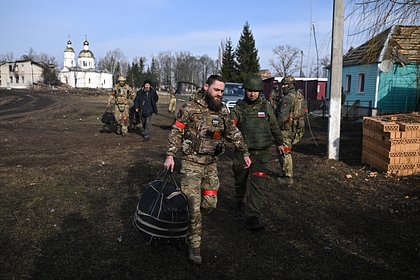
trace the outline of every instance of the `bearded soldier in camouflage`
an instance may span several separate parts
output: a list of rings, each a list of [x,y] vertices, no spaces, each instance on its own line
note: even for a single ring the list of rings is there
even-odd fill
[[[240,130],[248,147],[252,164],[249,169],[243,169],[239,153],[236,151],[233,163],[233,168],[235,179],[235,194],[237,201],[237,207],[240,211],[248,188],[247,207],[247,228],[251,230],[257,230],[265,228],[260,221],[260,211],[262,204],[262,192],[267,189],[267,180],[268,162],[271,156],[271,149],[273,145],[273,138],[277,145],[282,145],[282,136],[273,109],[267,100],[260,98],[260,94],[262,90],[262,81],[260,77],[251,76],[246,79],[243,85],[245,91],[245,95],[244,99],[238,101],[230,113],[234,123]],[[249,177],[249,186],[246,185]]]
[[[117,134],[122,134],[120,135],[125,136],[128,132],[129,112],[129,108],[133,105],[134,93],[129,85],[125,83],[126,79],[122,75],[118,79],[118,84],[114,88],[108,100],[108,107],[110,107],[112,101],[114,101],[114,112],[117,123]]]
[[[219,155],[225,150],[225,139],[234,143],[237,150],[241,152],[247,169],[251,164],[247,147],[239,130],[234,126],[227,109],[222,102],[222,98],[225,84],[223,78],[217,75],[211,75],[203,86],[204,93],[202,97],[193,100],[183,105],[180,109],[169,136],[169,145],[164,167],[173,171],[174,166],[174,157],[182,147],[182,165],[186,172],[183,176],[181,182],[181,189],[188,199],[190,214],[189,230],[187,236],[189,247],[189,259],[196,264],[202,264],[202,259],[200,251],[202,227],[201,223],[202,219],[200,208],[210,210],[216,207],[219,182],[216,163]]]
[[[281,80],[283,94],[285,95],[282,99],[277,111],[277,117],[281,131],[283,140],[281,147],[281,162],[283,170],[283,177],[278,178],[281,185],[286,186],[293,184],[293,165],[291,152],[292,150],[292,145],[297,144],[300,140],[304,133],[305,122],[304,119],[304,115],[307,111],[304,96],[300,93],[296,91],[295,79],[291,76],[287,76]]]

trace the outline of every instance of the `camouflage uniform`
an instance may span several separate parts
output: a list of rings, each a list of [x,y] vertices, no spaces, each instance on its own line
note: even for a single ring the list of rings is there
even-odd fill
[[[259,98],[253,103],[245,101],[247,99],[239,100],[231,112],[232,119],[241,132],[248,147],[252,164],[249,169],[244,169],[239,153],[235,153],[233,164],[233,169],[235,177],[235,195],[237,200],[238,206],[240,206],[246,194],[248,177],[250,177],[249,193],[247,198],[248,212],[248,217],[254,216],[260,218],[260,211],[262,204],[262,192],[267,189],[267,179],[268,163],[271,157],[271,149],[273,145],[273,137],[277,145],[281,145],[282,141],[282,136],[273,109],[270,105],[267,100]]]
[[[218,112],[210,111],[203,97],[186,103],[180,109],[169,136],[169,145],[167,153],[168,156],[175,156],[182,146],[182,165],[186,172],[181,181],[181,189],[188,199],[190,214],[190,220],[188,236],[189,247],[196,248],[200,247],[202,227],[201,223],[202,219],[200,208],[211,210],[215,208],[217,203],[217,192],[219,188],[219,182],[216,163],[220,154],[224,151],[224,143],[225,139],[234,143],[235,147],[246,156],[249,155],[247,151],[247,147],[240,132],[233,124],[226,107],[224,107]]]
[[[128,132],[129,118],[129,108],[133,105],[134,93],[131,88],[131,87],[126,84],[123,85],[117,84],[114,88],[108,100],[109,105],[112,99],[114,102],[114,113],[117,121],[118,129],[121,129],[120,134],[124,135]]]
[[[304,97],[301,93],[297,92],[294,85],[288,88],[284,93],[285,95],[282,99],[280,105],[277,109],[277,119],[281,130],[283,141],[282,145],[284,148],[284,153],[281,155],[283,172],[285,177],[293,178],[293,165],[291,153],[292,149],[292,145],[297,144],[300,140],[304,133],[305,122],[304,119],[304,115],[307,111]],[[287,77],[282,80],[289,78]]]
[[[273,87],[271,91],[270,92],[270,97],[269,95],[270,101],[270,102],[275,112],[281,101],[281,99],[283,96],[280,92],[280,91],[277,84],[275,85],[273,85]]]
[[[168,110],[169,114],[173,114],[175,112],[176,108],[176,95],[174,90],[172,89],[170,89],[170,94],[169,99]]]

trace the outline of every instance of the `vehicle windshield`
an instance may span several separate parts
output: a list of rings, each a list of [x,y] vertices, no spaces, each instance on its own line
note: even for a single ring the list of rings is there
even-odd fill
[[[238,96],[242,97],[244,94],[244,89],[242,88],[242,84],[232,84],[226,83],[223,95],[226,96]]]

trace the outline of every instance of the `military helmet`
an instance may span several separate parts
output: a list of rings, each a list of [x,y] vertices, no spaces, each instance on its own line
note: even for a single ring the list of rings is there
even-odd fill
[[[284,77],[281,81],[281,84],[295,84],[295,82],[296,82],[294,77],[292,76],[288,76]]]
[[[262,81],[262,80],[260,77],[256,76],[249,76],[249,78],[248,76],[244,82],[243,87],[243,88],[248,90],[252,90],[259,91],[263,90]]]
[[[125,83],[126,79],[124,76],[119,76],[118,79],[118,81],[124,81]]]

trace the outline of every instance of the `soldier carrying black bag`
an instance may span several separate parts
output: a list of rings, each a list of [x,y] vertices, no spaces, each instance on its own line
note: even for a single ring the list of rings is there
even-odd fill
[[[222,103],[222,99],[225,83],[222,77],[218,75],[211,75],[204,85],[203,95],[184,104],[180,109],[169,136],[169,142],[166,160],[164,164],[165,168],[172,171],[174,167],[174,157],[178,151],[182,150],[182,166],[186,171],[181,180],[181,190],[188,199],[190,215],[187,239],[189,247],[189,259],[196,264],[202,264],[202,258],[200,253],[202,225],[201,209],[211,210],[216,208],[219,183],[217,168],[217,158],[224,150],[224,140],[233,142],[237,150],[242,151],[245,169],[250,167],[251,163],[247,147],[239,130],[234,126],[227,109]]]

